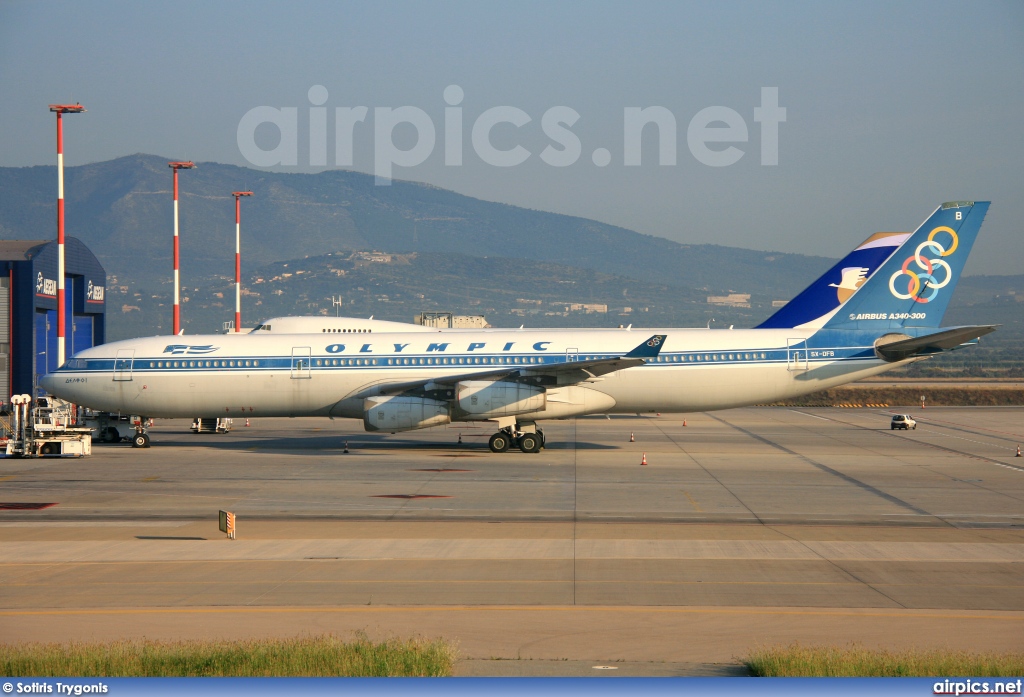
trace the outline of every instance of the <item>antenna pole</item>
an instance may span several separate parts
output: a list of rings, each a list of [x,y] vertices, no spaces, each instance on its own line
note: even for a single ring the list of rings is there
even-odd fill
[[[57,241],[58,245],[57,280],[57,368],[64,364],[66,357],[66,350],[65,339],[66,333],[65,260],[65,232],[63,146],[63,138],[62,115],[66,113],[81,113],[87,110],[78,103],[71,105],[50,104],[49,110],[56,113],[57,141],[58,188],[57,211]]]

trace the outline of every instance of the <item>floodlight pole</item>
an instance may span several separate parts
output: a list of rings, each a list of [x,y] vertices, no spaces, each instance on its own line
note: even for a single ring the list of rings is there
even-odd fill
[[[57,364],[59,368],[65,361],[66,356],[65,345],[65,248],[64,182],[63,159],[63,140],[62,117],[63,113],[81,113],[87,111],[79,103],[72,105],[53,104],[49,105],[49,110],[56,113],[57,121],[57,154],[58,176],[57,225],[58,259],[57,280]]]
[[[240,332],[241,327],[240,274],[240,201],[241,197],[254,195],[251,191],[237,191],[232,193],[235,199],[236,229],[235,273],[236,296],[235,319],[235,333]]]
[[[194,163],[190,161],[182,162],[169,162],[168,166],[173,169],[173,216],[174,228],[173,251],[173,283],[174,287],[173,306],[173,334],[178,336],[180,329],[180,290],[179,267],[179,222],[178,199],[178,169],[191,169],[195,167]]]

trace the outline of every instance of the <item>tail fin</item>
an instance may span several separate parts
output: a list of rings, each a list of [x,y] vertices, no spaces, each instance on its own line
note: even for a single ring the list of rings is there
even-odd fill
[[[861,329],[895,329],[905,327],[935,327],[939,326],[989,207],[989,202],[961,202],[944,203],[925,222],[882,266],[825,325],[830,328]]]
[[[989,202],[953,202],[943,204],[913,233],[878,233],[870,238],[789,303],[760,326],[786,328],[894,329],[906,326],[938,327],[989,206]]]
[[[758,328],[820,327],[831,317],[838,308],[850,298],[911,235],[911,233],[880,232],[872,235],[798,295],[765,321]]]

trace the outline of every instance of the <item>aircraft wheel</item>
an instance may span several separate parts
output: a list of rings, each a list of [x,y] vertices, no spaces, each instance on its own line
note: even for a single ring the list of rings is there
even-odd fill
[[[491,452],[498,453],[506,452],[510,446],[510,438],[505,432],[498,432],[489,439],[489,445]]]
[[[132,441],[132,446],[136,448],[148,448],[150,445],[150,437],[145,433],[139,433],[134,435]]]
[[[539,452],[541,445],[541,439],[537,434],[527,433],[519,437],[519,447],[522,452],[527,453],[534,453]]]
[[[546,437],[542,429],[537,429],[537,434],[540,439],[540,448],[542,449],[546,447]]]
[[[50,443],[46,443],[41,446],[40,451],[40,455],[49,455],[54,454],[55,450],[54,445]]]

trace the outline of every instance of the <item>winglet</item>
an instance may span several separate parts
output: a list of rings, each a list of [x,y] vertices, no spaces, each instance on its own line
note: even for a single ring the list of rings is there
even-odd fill
[[[627,358],[652,358],[658,356],[665,340],[667,335],[655,335],[650,338],[639,345],[624,356]]]

